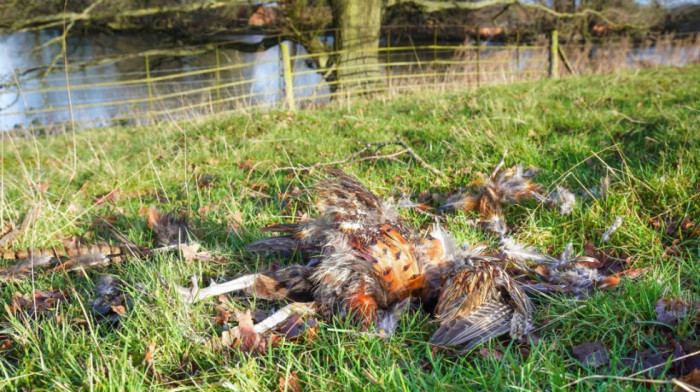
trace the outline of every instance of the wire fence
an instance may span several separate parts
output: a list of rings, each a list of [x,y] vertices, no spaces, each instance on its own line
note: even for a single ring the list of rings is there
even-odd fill
[[[0,91],[0,100],[14,97],[16,103],[6,106],[0,113],[3,129],[26,129],[69,126],[73,128],[110,125],[141,125],[237,110],[257,110],[273,108],[295,109],[326,104],[332,101],[352,99],[359,94],[365,95],[369,93],[393,95],[419,91],[465,89],[500,83],[558,77],[567,74],[611,71],[604,66],[621,60],[614,56],[620,50],[612,46],[560,45],[557,32],[553,31],[549,36],[534,43],[497,44],[466,39],[460,44],[438,44],[437,35],[433,43],[392,45],[392,34],[383,37],[381,45],[370,52],[363,50],[363,55],[375,57],[377,62],[355,65],[334,64],[326,60],[344,54],[339,51],[331,51],[320,54],[308,54],[300,46],[284,41],[274,51],[252,61],[229,64],[222,60],[221,45],[210,45],[208,53],[215,59],[211,65],[171,73],[153,68],[153,59],[161,57],[160,53],[146,52],[142,54],[143,71],[122,73],[133,77],[122,80],[105,80],[105,74],[99,74],[90,80],[72,84],[67,71],[63,85],[40,84],[23,89],[20,83]],[[669,40],[665,46],[654,45],[658,58],[660,49],[668,49],[661,56],[671,64],[700,62],[700,41],[693,35]],[[332,77],[336,72],[350,70],[358,77],[338,79]],[[31,97],[51,97],[50,102],[63,102],[58,105],[44,105]],[[363,84],[361,90],[340,89],[341,84]],[[596,64],[594,60],[602,55],[609,60]],[[109,62],[101,58],[102,66]]]

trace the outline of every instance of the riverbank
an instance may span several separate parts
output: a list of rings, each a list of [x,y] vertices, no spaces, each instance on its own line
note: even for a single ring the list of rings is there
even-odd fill
[[[196,385],[207,390],[273,390],[290,378],[308,390],[383,388],[388,390],[469,389],[506,389],[515,385],[530,390],[556,389],[590,374],[629,376],[645,365],[622,360],[651,349],[664,352],[670,338],[658,325],[654,306],[661,297],[699,301],[700,273],[698,262],[700,119],[700,66],[689,66],[530,82],[447,93],[429,93],[295,112],[276,111],[208,116],[150,127],[114,127],[28,140],[2,139],[2,226],[20,222],[25,211],[40,203],[40,217],[12,248],[61,246],[76,235],[88,243],[111,238],[110,231],[97,221],[98,214],[135,244],[150,246],[154,242],[143,212],[153,205],[163,210],[182,206],[200,232],[203,247],[227,263],[188,261],[174,253],[125,262],[83,275],[58,271],[37,274],[33,280],[1,285],[0,294],[5,303],[33,290],[66,289],[67,300],[38,317],[23,317],[21,307],[2,314],[2,345],[0,389],[76,389],[155,390]],[[256,358],[241,357],[236,349],[214,351],[198,339],[222,334],[214,299],[193,307],[178,302],[157,276],[185,285],[193,273],[203,282],[257,270],[278,260],[274,257],[258,259],[241,248],[262,235],[258,229],[270,223],[301,218],[308,205],[304,190],[313,184],[321,165],[341,166],[383,197],[398,199],[403,192],[429,204],[430,199],[476,182],[496,164],[507,149],[506,165],[533,165],[543,170],[535,179],[552,191],[560,183],[579,195],[579,203],[569,216],[533,203],[506,209],[506,221],[517,239],[557,254],[571,241],[577,256],[588,242],[617,258],[628,259],[626,268],[649,269],[636,279],[624,279],[611,291],[596,290],[590,298],[580,301],[559,293],[538,301],[536,320],[538,343],[528,348],[496,342],[458,358],[445,356],[425,343],[435,328],[422,313],[410,313],[402,319],[397,335],[385,340],[352,334],[342,320],[320,325],[313,340],[287,342]],[[87,306],[98,274],[119,275],[132,298],[118,326],[101,322]],[[365,143],[393,140],[399,136],[420,158],[446,176],[440,177],[397,147],[380,151],[388,156],[369,160],[354,155]],[[496,244],[496,238],[467,224],[475,215],[461,213],[447,217],[447,225],[462,242]],[[607,363],[598,367],[581,365],[572,348],[586,342],[599,342],[607,351]],[[642,389],[645,384],[596,378],[574,386],[580,389]],[[671,329],[675,341],[692,345],[698,340],[697,324],[687,317]],[[263,302],[248,304],[236,298],[221,307],[269,309]],[[602,234],[619,215],[623,223],[607,244],[602,241]],[[402,212],[414,225],[427,225],[431,219],[417,212]],[[607,175],[610,187],[605,200],[592,197]],[[644,376],[670,381],[673,369]]]

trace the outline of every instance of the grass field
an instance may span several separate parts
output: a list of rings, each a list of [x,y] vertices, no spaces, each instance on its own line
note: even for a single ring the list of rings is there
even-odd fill
[[[201,231],[203,247],[229,263],[187,262],[176,252],[128,261],[82,275],[62,272],[40,273],[22,283],[0,283],[0,296],[6,305],[0,317],[0,334],[13,339],[0,353],[0,390],[150,390],[173,389],[230,390],[278,390],[282,379],[295,378],[302,390],[555,390],[589,375],[629,376],[640,368],[625,367],[624,356],[665,345],[671,338],[698,346],[697,311],[691,312],[670,333],[658,325],[654,305],[660,297],[700,301],[699,227],[700,209],[700,66],[516,84],[455,93],[408,96],[391,101],[374,100],[318,110],[227,115],[147,128],[98,129],[49,138],[2,140],[2,226],[20,223],[26,210],[41,203],[40,218],[13,244],[12,249],[60,246],[67,236],[82,236],[87,243],[110,237],[94,223],[96,214],[110,219],[117,230],[139,245],[152,246],[153,240],[141,207],[185,207],[191,211],[191,224]],[[587,198],[567,217],[534,202],[505,210],[515,238],[556,255],[570,241],[579,255],[588,241],[619,257],[633,256],[629,268],[651,267],[647,274],[581,300],[558,294],[537,301],[538,342],[526,351],[507,340],[489,342],[489,347],[504,354],[500,360],[476,350],[462,357],[445,356],[426,343],[436,326],[422,313],[406,314],[396,334],[387,340],[352,334],[341,319],[321,325],[313,341],[285,342],[254,359],[239,355],[236,349],[213,351],[194,337],[220,336],[215,299],[186,306],[158,281],[159,274],[184,286],[195,273],[205,282],[254,271],[276,260],[245,253],[241,247],[262,235],[257,229],[272,222],[291,221],[307,210],[309,195],[303,191],[314,183],[318,173],[287,169],[345,160],[362,147],[359,143],[392,140],[399,135],[420,157],[449,177],[441,179],[406,154],[339,165],[381,196],[397,198],[400,194],[443,193],[471,183],[492,169],[507,148],[506,166],[519,163],[544,169],[536,179],[550,190],[560,183],[580,195],[599,185],[607,172],[611,182],[607,199]],[[124,280],[134,301],[118,327],[98,322],[87,306],[98,274],[115,274]],[[42,316],[30,317],[10,313],[9,305],[14,295],[51,288],[67,290],[68,299]],[[475,215],[460,213],[448,217],[448,227],[460,241],[496,243],[498,239],[466,224]],[[609,364],[594,369],[576,361],[571,349],[580,343],[598,341],[609,350]],[[587,379],[565,389],[636,390],[659,385],[615,379]],[[686,217],[696,226],[668,235],[668,222]],[[606,245],[600,237],[617,215],[625,221]],[[671,362],[657,373],[634,377],[671,381]],[[234,299],[231,306],[270,309],[267,303]],[[411,211],[403,212],[416,226],[429,224],[429,218]],[[384,154],[400,151],[398,147],[385,147]]]

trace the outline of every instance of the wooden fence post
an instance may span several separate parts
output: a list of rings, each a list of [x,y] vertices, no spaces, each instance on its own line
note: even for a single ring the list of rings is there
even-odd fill
[[[437,63],[437,40],[438,34],[437,27],[436,23],[433,28],[433,60],[434,64]]]
[[[481,69],[480,65],[481,49],[480,28],[481,27],[477,27],[476,30],[476,36],[477,34],[476,41],[477,48],[476,51],[476,64],[477,88],[480,87],[480,76]]]
[[[520,65],[521,60],[520,51],[520,32],[519,27],[516,33],[516,55],[517,67],[517,71],[520,72]]]
[[[391,94],[391,29],[387,27],[386,48],[386,69],[387,83],[390,96]]]
[[[220,93],[221,76],[220,73],[220,62],[219,45],[214,46],[215,50],[216,72],[215,77],[216,75],[216,95],[217,109],[219,108],[220,98],[221,100]]]
[[[156,121],[153,118],[154,109],[153,102],[153,96],[151,79],[150,72],[150,66],[149,55],[145,53],[145,65],[147,84],[148,99],[150,110],[150,115],[152,119],[152,121]]]
[[[296,110],[293,89],[293,77],[292,73],[290,53],[288,43],[281,44],[281,49],[284,81],[285,85],[284,90],[287,103],[289,109],[293,111]]]
[[[558,31],[553,29],[551,32],[550,41],[551,41],[549,57],[550,61],[549,68],[549,77],[556,80],[559,76],[559,72],[558,61],[559,56]]]

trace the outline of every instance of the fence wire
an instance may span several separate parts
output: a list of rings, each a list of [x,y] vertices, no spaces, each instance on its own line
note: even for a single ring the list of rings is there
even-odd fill
[[[376,57],[377,63],[319,66],[350,51],[331,51],[321,55],[304,53],[290,55],[289,43],[281,43],[279,58],[230,64],[221,64],[218,44],[212,47],[217,63],[212,66],[198,66],[182,73],[151,69],[154,54],[146,53],[143,57],[144,70],[119,73],[131,77],[125,80],[104,81],[105,75],[96,75],[95,82],[24,88],[18,83],[0,91],[0,103],[5,96],[15,97],[16,103],[0,109],[0,118],[24,118],[28,120],[42,114],[46,120],[41,124],[29,122],[30,126],[60,125],[72,112],[97,111],[87,121],[74,122],[74,126],[117,125],[137,125],[234,110],[258,110],[274,108],[293,109],[323,104],[335,100],[351,98],[361,94],[399,94],[421,90],[447,90],[479,87],[485,85],[554,77],[567,73],[579,73],[588,68],[597,73],[604,66],[591,60],[593,51],[609,50],[613,54],[615,47],[604,48],[582,45],[559,45],[554,31],[551,39],[535,45],[464,45],[424,45],[392,46],[389,38],[386,44],[371,51],[363,50],[362,54]],[[26,98],[33,95],[57,97],[73,97],[73,102],[65,101],[65,105],[32,107]],[[694,50],[683,55],[700,57],[697,38],[685,38]],[[335,72],[352,73],[359,76],[334,79]],[[266,67],[272,70],[264,76],[255,71]],[[668,55],[678,55],[671,44]],[[364,86],[358,89],[341,88],[349,85]],[[14,126],[3,122],[4,129]]]

